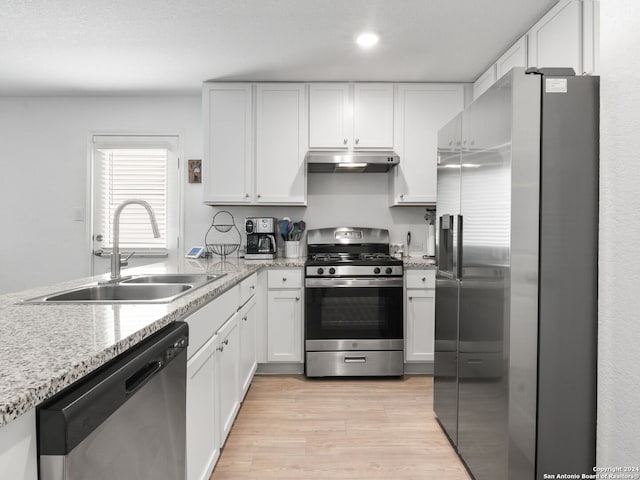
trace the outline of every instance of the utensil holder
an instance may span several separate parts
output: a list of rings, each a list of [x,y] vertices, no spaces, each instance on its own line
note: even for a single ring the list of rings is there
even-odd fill
[[[298,258],[300,255],[300,241],[286,241],[284,242],[285,250],[285,258]]]

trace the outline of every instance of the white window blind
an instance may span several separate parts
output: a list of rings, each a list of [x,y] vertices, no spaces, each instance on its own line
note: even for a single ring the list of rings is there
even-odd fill
[[[120,218],[120,248],[124,250],[135,250],[140,253],[145,252],[167,252],[168,190],[167,166],[168,162],[168,150],[163,148],[112,148],[110,149],[98,149],[95,161],[95,211],[98,229],[97,234],[102,234],[104,248],[112,248],[113,236],[113,216],[116,209],[123,201],[130,199],[140,199],[148,202],[154,210],[161,234],[160,238],[153,238],[150,220],[145,209],[138,205],[128,205],[122,212]]]

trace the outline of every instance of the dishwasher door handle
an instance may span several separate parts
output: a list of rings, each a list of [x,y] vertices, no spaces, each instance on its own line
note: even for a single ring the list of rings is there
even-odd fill
[[[131,394],[138,390],[141,387],[156,374],[161,370],[164,365],[163,361],[153,361],[155,362],[150,362],[145,366],[140,369],[128,378],[125,380],[125,390],[127,394]]]

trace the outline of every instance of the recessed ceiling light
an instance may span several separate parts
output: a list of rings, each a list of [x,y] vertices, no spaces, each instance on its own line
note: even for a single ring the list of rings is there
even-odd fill
[[[363,48],[370,48],[377,44],[379,40],[379,36],[374,33],[363,33],[358,36],[356,40],[359,46]]]

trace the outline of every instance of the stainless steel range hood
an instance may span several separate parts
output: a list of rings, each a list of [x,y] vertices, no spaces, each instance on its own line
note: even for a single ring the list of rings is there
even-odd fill
[[[354,152],[340,151],[308,151],[305,158],[308,166],[308,173],[359,173],[386,172],[399,163],[399,157],[394,151],[358,151]]]

